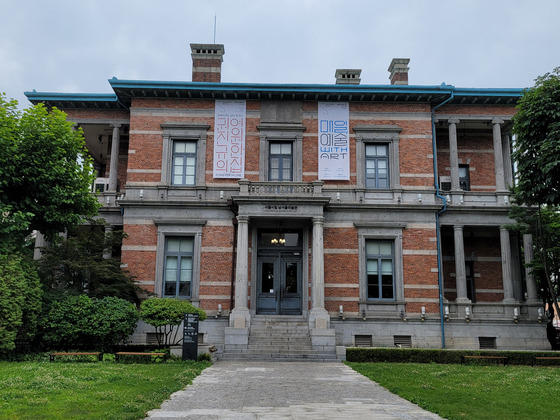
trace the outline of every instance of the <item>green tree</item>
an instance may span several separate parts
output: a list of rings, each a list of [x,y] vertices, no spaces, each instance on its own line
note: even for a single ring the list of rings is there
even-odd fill
[[[558,272],[554,267],[560,256],[556,235],[552,235],[558,228],[558,209],[560,205],[560,66],[552,71],[536,79],[534,87],[525,90],[517,106],[517,112],[513,119],[513,131],[516,137],[514,151],[512,155],[517,167],[516,175],[515,198],[517,204],[537,207],[536,214],[526,214],[520,218],[519,214],[512,213],[513,217],[518,217],[519,224],[525,224],[527,230],[534,234],[535,253],[543,280],[547,285],[549,295],[548,300],[554,303],[557,314],[559,311],[556,291],[558,287],[558,276],[553,275]]]
[[[36,270],[31,261],[20,255],[13,255],[9,256],[0,254],[0,354],[14,350],[16,340],[30,340],[34,337],[41,308],[41,287]]]
[[[115,231],[109,236],[104,233],[105,222],[91,219],[88,223],[68,230],[68,239],[59,239],[49,246],[42,250],[42,258],[38,261],[41,278],[47,294],[47,298],[51,298],[66,294],[75,295],[85,294],[93,298],[101,298],[110,296],[122,298],[136,304],[140,304],[137,293],[144,291],[135,284],[133,277],[126,271],[121,268],[120,260],[113,258],[104,258],[104,252],[108,249],[119,248],[124,236],[123,231]]]
[[[142,302],[140,309],[140,318],[155,328],[158,345],[163,346],[169,346],[176,345],[182,340],[182,336],[179,336],[180,329],[178,328],[183,320],[186,313],[198,313],[200,322],[206,318],[206,314],[203,309],[195,307],[188,301],[168,298],[152,297]]]
[[[35,229],[50,239],[70,226],[80,224],[84,217],[96,215],[98,207],[98,203],[95,197],[89,193],[93,179],[92,160],[87,154],[82,128],[74,129],[73,123],[66,120],[67,114],[55,108],[49,110],[40,103],[21,112],[17,107],[17,101],[8,101],[2,93],[0,99],[0,242],[4,249],[18,249],[26,237]]]

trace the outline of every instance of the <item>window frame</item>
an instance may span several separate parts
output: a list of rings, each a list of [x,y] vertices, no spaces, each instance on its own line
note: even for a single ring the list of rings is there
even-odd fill
[[[366,267],[366,285],[367,301],[395,301],[395,272],[394,249],[395,247],[394,240],[380,239],[366,238],[365,243],[366,249],[365,253]],[[392,282],[391,297],[384,297],[383,271],[382,267],[383,265],[383,261],[386,261],[391,260],[391,276]],[[377,294],[378,297],[370,297],[370,286],[368,264],[371,261],[377,261]],[[368,254],[367,249],[369,243],[375,243],[382,244],[380,243],[390,244],[391,248],[391,254]]]
[[[200,219],[185,219],[181,220],[167,219],[155,219],[154,223],[158,228],[157,235],[155,277],[154,292],[157,296],[166,297],[164,293],[166,250],[167,239],[172,237],[179,238],[193,237],[192,273],[190,298],[179,296],[178,298],[184,300],[188,300],[196,306],[199,302],[200,262],[202,238],[202,228],[206,224],[206,220]]]
[[[161,180],[161,185],[177,188],[189,188],[205,186],[205,166],[207,134],[210,126],[203,124],[175,123],[163,123],[161,125],[163,132]],[[173,173],[174,143],[177,141],[196,142],[196,148],[194,184],[173,184]]]
[[[469,165],[467,164],[459,164],[459,186],[461,190],[466,191],[471,191],[470,180]],[[462,177],[460,175],[461,169],[465,169],[466,171],[466,176]],[[464,189],[463,186],[463,182],[464,184]]]
[[[172,148],[171,182],[171,185],[176,186],[196,186],[196,180],[197,146],[197,142],[192,140],[185,140],[173,139]],[[177,152],[176,149],[178,144],[194,144],[195,149],[194,153],[192,152]],[[187,169],[191,165],[188,165],[188,158],[194,158],[194,175],[189,175]],[[181,158],[182,162],[181,169],[182,169],[181,174],[176,174],[174,169],[178,167],[175,163],[177,158]],[[175,183],[175,177],[180,176],[182,181],[181,183]],[[192,182],[186,182],[189,177],[192,177]]]
[[[269,143],[268,170],[268,180],[271,181],[285,182],[289,182],[293,181],[294,176],[293,171],[293,148],[293,142],[276,141]],[[273,153],[272,148],[276,145],[281,145],[279,146],[288,145],[290,148],[290,154],[280,153]],[[278,179],[272,179],[272,160],[275,158],[279,160],[278,169]],[[283,179],[284,169],[283,165],[285,160],[289,160],[289,179]]]
[[[259,153],[259,181],[264,182],[271,181],[271,182],[301,182],[303,176],[302,161],[303,151],[302,147],[304,126],[300,124],[264,124],[257,127],[259,131],[260,144]],[[270,145],[275,142],[288,143],[292,143],[292,181],[272,181],[270,179]]]
[[[391,190],[400,189],[399,147],[401,127],[394,125],[357,125],[352,128],[355,133],[356,147],[357,188],[367,189],[371,191],[378,190]],[[387,145],[388,158],[388,186],[385,188],[375,188],[367,186],[366,159],[366,145],[383,144]]]
[[[358,230],[359,252],[359,265],[360,311],[364,310],[368,313],[372,313],[377,305],[385,306],[390,305],[394,311],[394,315],[398,315],[405,308],[404,293],[403,268],[403,245],[402,232],[407,224],[395,223],[355,223],[354,225]],[[367,255],[366,246],[368,240],[387,241],[391,241],[393,245],[393,299],[369,299],[367,287],[368,286],[367,271]]]
[[[364,161],[365,169],[365,185],[366,189],[386,189],[390,187],[391,183],[389,155],[389,145],[385,143],[381,143],[366,142],[364,145],[364,153],[365,157]],[[379,162],[383,160],[386,164],[386,182],[387,186],[380,186],[380,180],[384,179],[379,176]],[[382,156],[377,154],[373,155],[369,155],[367,151],[369,146],[376,147],[376,151],[379,146],[385,146],[386,154]],[[374,177],[368,177],[368,164],[369,160],[375,162],[375,173]]]
[[[162,296],[168,298],[190,299],[192,295],[192,285],[194,261],[194,237],[192,236],[168,236],[165,238],[164,253],[164,258]],[[190,278],[188,282],[189,284],[189,293],[185,295],[180,294],[181,275],[183,260],[190,258]],[[169,241],[176,239],[180,241],[184,241],[188,240],[192,241],[192,250],[188,252],[174,251],[169,251]],[[169,281],[167,277],[168,269],[168,257],[176,257],[177,262],[175,278],[173,282]],[[165,293],[167,283],[175,283],[175,293],[171,295]]]

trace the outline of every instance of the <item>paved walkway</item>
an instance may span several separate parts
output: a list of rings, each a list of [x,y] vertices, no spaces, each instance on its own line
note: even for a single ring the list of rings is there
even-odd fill
[[[184,390],[174,393],[168,401],[164,402],[161,408],[148,412],[148,419],[305,419],[374,419],[378,420],[401,419],[413,420],[422,419],[441,419],[437,415],[430,413],[395,395],[341,363],[297,362],[221,361],[208,368]]]

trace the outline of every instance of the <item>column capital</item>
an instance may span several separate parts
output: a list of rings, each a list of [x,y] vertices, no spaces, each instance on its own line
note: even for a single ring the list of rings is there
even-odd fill
[[[317,224],[323,224],[324,222],[324,217],[322,216],[316,216],[312,218],[312,220],[314,225]]]
[[[504,123],[505,122],[502,118],[496,117],[491,120],[491,122],[493,125],[498,124],[500,125]]]
[[[448,121],[447,121],[449,125],[455,125],[459,123],[460,121],[459,119],[451,118],[452,119],[448,119]]]
[[[120,123],[111,123],[110,126],[112,128],[121,128],[122,126],[122,124]]]
[[[456,230],[461,230],[461,232],[464,228],[464,225],[453,225],[453,229]]]
[[[249,223],[250,217],[246,215],[238,215],[237,218],[238,223]]]

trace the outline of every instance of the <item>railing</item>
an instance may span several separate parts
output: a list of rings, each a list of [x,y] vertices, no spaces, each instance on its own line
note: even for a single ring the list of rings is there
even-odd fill
[[[323,181],[314,181],[310,183],[300,182],[274,182],[270,181],[266,182],[253,182],[246,180],[240,180],[239,182],[241,195],[260,196],[270,195],[279,196],[317,196],[322,194]]]

